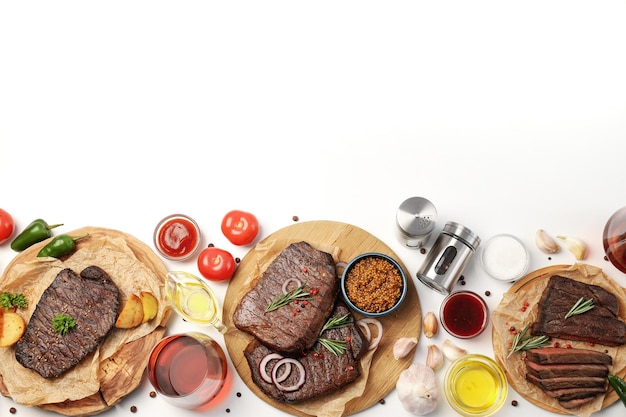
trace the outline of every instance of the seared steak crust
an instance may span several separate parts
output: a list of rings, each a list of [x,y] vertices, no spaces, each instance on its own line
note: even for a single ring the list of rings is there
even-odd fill
[[[612,360],[611,356],[592,350],[572,348],[547,348],[530,349],[526,353],[526,380],[542,389],[547,395],[557,400],[561,406],[567,409],[577,408],[593,400],[598,395],[606,392],[608,385],[607,377]]]
[[[538,317],[531,330],[531,335],[543,335],[573,340],[604,344],[608,346],[618,346],[626,343],[626,323],[618,317],[619,307],[617,297],[600,286],[588,284],[554,274],[550,280],[540,299],[538,311]],[[564,318],[567,313],[582,296],[585,300],[593,299],[594,308],[582,314]]]
[[[16,360],[25,367],[32,369],[45,378],[57,377],[73,367],[89,354],[95,350],[113,327],[117,317],[120,300],[120,291],[104,270],[94,265],[82,270],[80,276],[70,269],[63,269],[43,293],[28,323],[25,333],[17,343],[15,352]],[[76,327],[64,335],[60,335],[52,325],[53,318],[60,313],[64,313],[75,319]]]
[[[332,255],[314,248],[305,242],[297,242],[290,245],[279,254],[257,280],[253,287],[242,299],[233,314],[233,322],[237,328],[252,335],[272,350],[285,353],[297,353],[311,348],[315,342],[322,327],[332,311],[339,288],[339,284]],[[270,312],[265,311],[274,298],[283,294],[283,285],[287,280],[295,278],[305,285],[305,290],[313,293],[306,304],[290,304]],[[290,283],[289,290],[298,285]]]
[[[244,353],[250,368],[253,382],[268,396],[278,401],[291,403],[313,398],[333,392],[354,381],[360,376],[360,372],[358,360],[368,350],[368,342],[352,319],[352,324],[338,329],[325,330],[320,337],[333,340],[348,340],[347,344],[348,350],[343,354],[338,356],[326,350],[318,341],[311,350],[299,355],[293,356],[303,365],[306,375],[305,384],[296,391],[288,392],[281,391],[274,385],[263,380],[260,375],[259,368],[260,363],[266,355],[275,352],[255,339],[247,346]],[[340,317],[346,314],[351,314],[345,305],[339,304],[333,312],[332,317]],[[298,378],[298,372],[294,366],[289,378],[282,383],[285,387],[293,384]],[[268,371],[270,367],[275,362],[269,362]]]

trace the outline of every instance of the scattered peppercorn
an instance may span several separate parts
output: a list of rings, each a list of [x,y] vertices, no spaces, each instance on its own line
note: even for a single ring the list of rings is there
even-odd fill
[[[241,392],[237,392],[236,395],[237,397],[241,397],[242,396]]]
[[[609,260],[607,256],[606,255],[602,258],[606,261],[608,261]]]
[[[240,263],[241,261],[242,260],[238,257],[236,257],[235,260],[236,263]]]
[[[511,405],[515,407],[516,406],[518,405],[518,401],[516,400],[512,400]]]
[[[492,295],[491,294],[491,293],[488,289],[486,292],[485,290],[485,295],[488,296]]]
[[[130,411],[133,413],[136,413],[137,411],[137,407],[133,405],[133,406],[130,407]]]
[[[206,246],[210,247],[214,247],[216,246],[212,243],[210,243]]]
[[[11,414],[15,414],[17,410],[16,409],[15,407],[10,407],[9,411]]]
[[[226,408],[225,412],[226,410],[226,413],[230,413],[231,409],[230,411],[230,408]]]
[[[151,391],[149,394],[149,395],[151,398],[155,398],[157,395],[155,391]]]
[[[421,249],[420,247],[420,252],[421,254],[425,254],[426,253],[426,249],[422,247]]]
[[[293,221],[296,222],[300,219],[299,218],[297,215],[294,215],[292,218]]]
[[[385,404],[385,399],[384,398],[380,400],[379,399],[379,403],[383,405]]]
[[[464,281],[460,281],[460,285],[464,286],[465,284],[466,286],[466,282],[463,280]]]

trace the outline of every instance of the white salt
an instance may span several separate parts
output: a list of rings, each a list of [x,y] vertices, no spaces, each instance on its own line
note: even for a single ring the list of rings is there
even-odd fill
[[[504,234],[492,237],[483,247],[481,260],[483,267],[488,274],[494,278],[505,281],[510,281],[518,279],[525,273],[528,266],[528,254],[524,245],[514,236]]]

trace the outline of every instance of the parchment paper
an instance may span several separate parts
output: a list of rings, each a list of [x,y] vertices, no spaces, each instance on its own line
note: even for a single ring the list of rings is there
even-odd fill
[[[164,325],[170,310],[166,305],[162,277],[157,277],[154,272],[138,259],[122,237],[115,237],[92,235],[80,241],[76,251],[66,260],[51,258],[37,258],[33,255],[30,260],[16,264],[6,270],[0,285],[0,291],[24,294],[29,302],[28,309],[18,311],[27,323],[44,291],[63,268],[70,268],[79,274],[86,266],[95,265],[101,267],[117,285],[121,294],[122,307],[130,294],[137,294],[141,291],[151,291],[159,301],[159,310],[156,318],[133,329],[113,329],[99,348],[74,367],[60,377],[45,379],[36,372],[24,367],[15,360],[15,347],[0,348],[0,376],[9,396],[17,403],[29,406],[77,400],[87,397],[99,391],[101,374],[100,363],[117,352],[126,343],[140,338],[152,332],[157,326]]]
[[[517,392],[532,402],[552,411],[584,417],[588,417],[593,413],[602,409],[605,395],[600,395],[592,402],[575,409],[568,410],[560,406],[557,401],[549,397],[538,387],[526,381],[525,376],[525,365],[520,354],[515,353],[508,357],[510,346],[513,336],[509,330],[512,326],[521,331],[526,324],[535,322],[538,311],[538,304],[543,291],[546,287],[550,276],[559,275],[586,283],[601,286],[615,295],[619,299],[620,317],[624,320],[626,313],[626,291],[610,278],[599,268],[586,264],[578,263],[571,266],[565,266],[559,269],[551,269],[549,274],[542,275],[530,280],[516,291],[505,293],[501,302],[492,314],[494,353],[498,362],[504,367],[510,383]],[[613,359],[613,364],[610,369],[610,373],[617,373],[626,368],[626,347],[611,347],[598,344],[592,346],[588,343],[552,338],[550,343],[558,342],[562,347],[569,343],[573,348],[589,349],[608,353]],[[526,301],[529,307],[523,312],[522,308]]]

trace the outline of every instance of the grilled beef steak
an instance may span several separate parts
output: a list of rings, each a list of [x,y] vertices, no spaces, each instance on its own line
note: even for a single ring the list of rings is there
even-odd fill
[[[540,299],[538,310],[537,321],[532,325],[531,335],[543,335],[573,340],[603,344],[609,346],[618,346],[626,343],[626,323],[618,317],[619,307],[617,297],[600,286],[588,284],[554,274],[550,280]],[[581,297],[585,300],[592,299],[595,307],[584,313],[566,318],[564,317]]]
[[[25,333],[17,343],[15,354],[17,361],[25,367],[32,369],[45,378],[57,377],[76,365],[85,357],[96,349],[104,338],[114,326],[118,313],[120,293],[118,288],[105,271],[95,265],[83,269],[80,276],[70,269],[63,269],[43,293],[28,323]],[[63,336],[53,328],[53,318],[61,313],[71,316],[76,321],[76,327]]]
[[[604,353],[592,350],[572,348],[563,348],[545,347],[543,348],[531,349],[526,352],[526,359],[540,364],[599,364],[612,365],[612,357]]]
[[[290,245],[281,252],[255,282],[252,288],[242,299],[233,314],[233,322],[237,328],[252,335],[272,350],[285,353],[297,353],[311,348],[316,341],[322,327],[332,311],[339,288],[339,284],[332,255],[314,248],[305,242],[297,242]],[[287,282],[287,290],[293,290],[299,283],[304,285],[304,290],[311,294],[306,303],[290,303],[273,311],[265,312],[267,308],[273,300],[284,295],[284,286]]]
[[[283,391],[274,384],[263,379],[260,374],[260,364],[265,356],[275,352],[255,339],[248,345],[244,353],[250,368],[253,382],[268,396],[278,401],[291,403],[313,398],[333,392],[354,381],[360,376],[360,372],[358,360],[368,350],[368,343],[351,317],[351,323],[347,326],[336,329],[325,330],[319,337],[331,340],[346,341],[347,351],[338,356],[329,351],[317,341],[311,350],[293,357],[303,365],[305,372],[305,382],[300,388],[293,391]],[[293,366],[291,372],[287,379],[279,384],[283,387],[293,385],[300,378],[299,371]],[[346,314],[351,314],[345,305],[339,303],[333,312],[332,317],[340,317]],[[269,361],[266,371],[271,374],[270,368],[277,360]]]
[[[597,395],[605,393],[608,385],[607,377],[609,370],[608,365],[612,365],[612,359],[609,355],[592,350],[572,348],[546,348],[531,349],[526,352],[526,380],[539,387],[549,396],[556,399],[563,408],[570,409],[576,408],[594,400]]]

